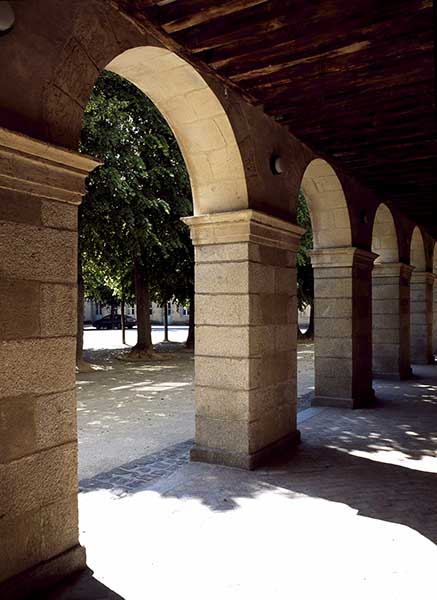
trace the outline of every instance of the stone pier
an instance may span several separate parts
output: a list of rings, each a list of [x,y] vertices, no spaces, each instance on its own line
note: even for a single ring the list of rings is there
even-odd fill
[[[300,441],[296,425],[296,281],[295,254],[302,230],[294,225],[253,210],[232,212],[188,218],[195,250],[196,312],[195,376],[196,388],[196,444],[192,451],[192,459],[250,469],[255,467],[277,450],[288,448]]]
[[[314,405],[337,406],[355,408],[367,406],[373,402],[374,396],[372,385],[372,363],[371,276],[375,254],[353,247],[317,249],[312,252],[312,261],[314,273],[315,315],[315,397],[313,401]]]
[[[431,364],[434,362],[432,345],[433,317],[433,289],[434,277],[432,273],[421,271],[413,271],[411,278],[411,282],[410,286],[411,290],[410,302],[411,314],[411,362],[417,364]]]
[[[412,267],[402,263],[375,263],[372,278],[373,364],[373,375],[379,378],[383,377],[404,379],[411,376],[410,355],[410,280]]]

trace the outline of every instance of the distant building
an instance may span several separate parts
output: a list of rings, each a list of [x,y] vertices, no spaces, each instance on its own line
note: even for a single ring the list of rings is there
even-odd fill
[[[84,323],[91,323],[100,318],[110,314],[111,310],[110,306],[94,300],[86,299],[84,307]],[[188,325],[189,319],[189,308],[175,303],[167,303],[168,324],[184,324]],[[153,324],[163,324],[164,320],[164,308],[152,302],[150,309],[150,316]],[[126,304],[125,314],[136,318],[136,306]],[[118,307],[116,312],[120,314],[120,308]]]

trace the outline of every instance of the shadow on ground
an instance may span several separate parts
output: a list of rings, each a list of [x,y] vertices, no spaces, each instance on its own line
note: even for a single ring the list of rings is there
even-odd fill
[[[291,498],[306,496],[323,499],[348,505],[361,515],[407,526],[419,532],[433,542],[437,543],[437,382],[432,370],[423,367],[420,379],[392,384],[385,382],[376,382],[380,402],[376,408],[352,411],[326,408],[316,409],[312,418],[303,421],[300,426],[303,442],[297,451],[253,473],[201,464],[184,464],[169,477],[158,480],[155,484],[141,483],[131,490],[126,488],[125,492],[133,495],[147,490],[157,492],[163,498],[196,499],[213,512],[239,509],[241,498],[255,498],[264,492],[279,487]],[[97,484],[90,487],[93,491],[104,487]]]
[[[45,590],[42,594],[34,595],[28,600],[125,600],[123,597],[113,591],[93,577],[93,572],[89,569],[81,573],[77,574],[65,579],[61,583],[49,590]]]

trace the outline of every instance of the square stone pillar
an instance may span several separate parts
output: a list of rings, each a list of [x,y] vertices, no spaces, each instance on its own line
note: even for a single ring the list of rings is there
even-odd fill
[[[297,325],[295,253],[303,230],[289,223],[252,210],[231,212],[187,218],[195,248],[196,336],[195,342],[196,442],[191,454],[191,459],[249,469],[254,468],[275,451],[286,449],[299,442],[299,433],[296,427],[296,329]]]
[[[433,331],[433,354],[437,356],[437,282],[436,284],[437,275],[434,273],[433,292],[433,321],[432,325]],[[435,247],[434,252],[437,252],[437,247]]]
[[[411,362],[414,364],[432,364],[434,361],[432,344],[433,316],[433,288],[434,278],[433,274],[426,272],[420,272],[413,271],[411,276],[410,291],[410,304],[411,320],[410,324],[411,348]]]
[[[78,542],[77,507],[77,441],[75,379],[77,248],[77,207],[84,192],[85,176],[98,164],[84,156],[62,150],[0,128],[0,481],[0,597],[11,599],[24,597],[85,566],[85,552]]]
[[[373,373],[375,377],[383,377],[403,379],[411,377],[410,351],[410,279],[413,268],[408,265],[400,263],[375,263],[372,277],[373,345]]]
[[[334,406],[355,408],[366,407],[374,402],[374,395],[372,384],[372,282],[371,278],[373,262],[377,255],[354,247],[342,247],[315,250],[311,253],[314,272],[315,316],[315,390],[314,405]]]

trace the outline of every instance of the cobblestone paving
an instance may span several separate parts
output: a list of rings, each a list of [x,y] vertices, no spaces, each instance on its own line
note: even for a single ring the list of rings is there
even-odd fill
[[[79,482],[79,492],[88,492],[100,489],[106,489],[111,491],[115,495],[121,497],[144,487],[159,478],[171,474],[181,466],[189,461],[189,452],[195,440],[189,440],[174,445],[158,452],[150,454],[125,464],[106,472],[100,473],[94,477],[88,479],[84,479]]]

